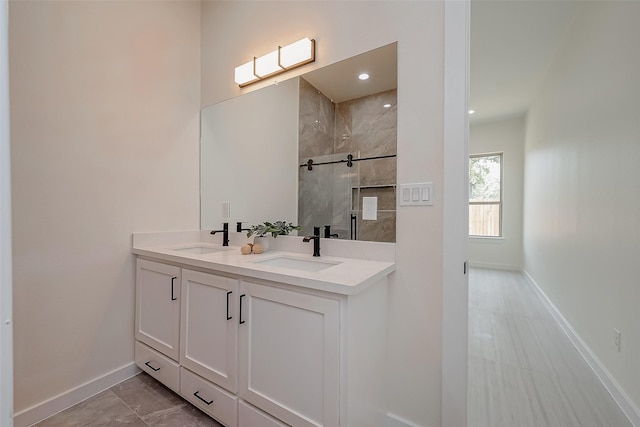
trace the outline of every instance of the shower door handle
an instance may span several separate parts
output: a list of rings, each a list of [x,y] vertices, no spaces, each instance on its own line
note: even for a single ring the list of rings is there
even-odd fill
[[[357,214],[351,214],[351,225],[350,223],[351,240],[356,240],[357,238]]]

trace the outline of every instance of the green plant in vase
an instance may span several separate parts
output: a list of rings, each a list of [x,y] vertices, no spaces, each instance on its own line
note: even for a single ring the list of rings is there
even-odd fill
[[[247,233],[247,237],[255,236],[258,237],[263,237],[270,234],[275,238],[279,235],[287,235],[291,232],[295,230],[301,230],[303,227],[282,221],[276,221],[273,223],[269,222],[265,222],[258,225],[254,225],[250,227]]]

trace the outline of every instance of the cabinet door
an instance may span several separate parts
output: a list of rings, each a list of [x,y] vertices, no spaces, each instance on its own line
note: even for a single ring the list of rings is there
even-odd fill
[[[237,336],[238,330],[237,309],[238,280],[189,270],[182,270],[182,300],[181,345],[180,364],[216,384],[234,393],[237,391]]]
[[[240,342],[239,397],[289,424],[297,426],[339,426],[340,382],[340,332],[339,301],[333,299],[242,281],[240,293]]]
[[[174,360],[178,360],[179,352],[180,290],[180,268],[146,260],[139,259],[137,263],[136,276],[136,295],[135,336],[139,341],[143,342]]]

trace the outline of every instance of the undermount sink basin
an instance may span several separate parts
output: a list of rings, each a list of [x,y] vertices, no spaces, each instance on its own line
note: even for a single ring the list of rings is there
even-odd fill
[[[340,264],[340,262],[327,261],[323,260],[307,259],[285,256],[279,256],[271,258],[255,261],[251,261],[257,264],[268,266],[297,270],[301,271],[314,272],[320,271],[334,266]]]
[[[218,246],[218,247],[214,246],[200,245],[192,245],[194,246],[180,247],[170,249],[173,251],[183,252],[197,254],[206,254],[210,253],[226,251],[230,249],[229,247]]]

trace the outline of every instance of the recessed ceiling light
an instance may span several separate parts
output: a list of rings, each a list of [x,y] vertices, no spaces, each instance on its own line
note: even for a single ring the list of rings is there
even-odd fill
[[[390,108],[391,106],[391,104],[387,103],[388,104],[384,104],[383,107],[386,108]]]
[[[475,110],[469,110],[468,113],[470,114],[474,114],[475,112]]]
[[[369,79],[370,75],[366,73],[362,73],[357,77],[361,80],[365,80]]]

